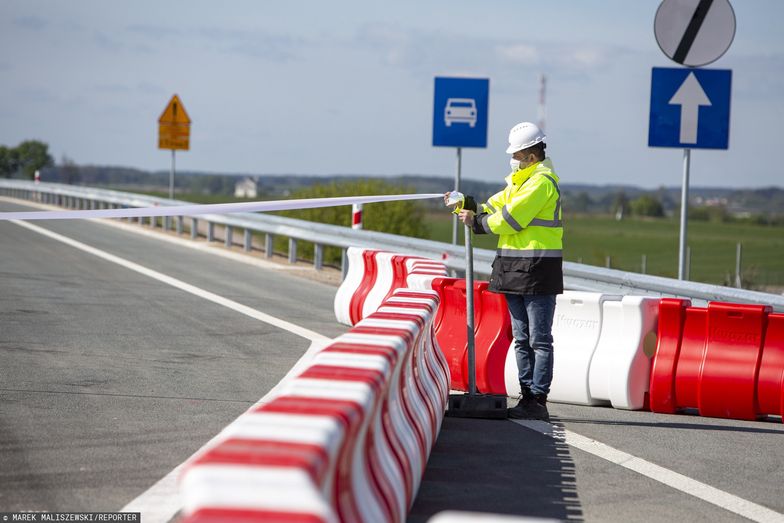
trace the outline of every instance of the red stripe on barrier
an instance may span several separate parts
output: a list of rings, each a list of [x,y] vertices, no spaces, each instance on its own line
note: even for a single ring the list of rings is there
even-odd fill
[[[681,348],[681,340],[686,314],[686,310],[690,302],[686,300],[669,298],[660,299],[657,338],[657,347],[653,359],[651,371],[649,399],[651,411],[662,413],[674,413],[677,409],[675,392],[676,370]]]
[[[230,464],[248,466],[269,466],[298,468],[306,471],[316,484],[322,484],[325,472],[328,468],[328,456],[326,451],[319,445],[294,442],[240,438],[230,438],[211,448],[192,463],[192,466],[210,464]]]
[[[408,256],[397,255],[391,257],[392,272],[393,274],[392,283],[387,293],[382,300],[382,304],[398,289],[406,286],[406,280],[408,273],[406,262],[412,257]]]
[[[311,514],[267,510],[237,509],[225,508],[205,508],[197,511],[180,521],[184,523],[266,523],[274,522],[287,523],[327,523],[328,520],[324,519],[319,516]]]
[[[376,261],[376,255],[382,251],[367,250],[362,253],[365,269],[365,276],[351,298],[349,309],[349,313],[352,325],[358,323],[362,318],[363,307],[368,294],[375,284],[378,274],[378,269]]]

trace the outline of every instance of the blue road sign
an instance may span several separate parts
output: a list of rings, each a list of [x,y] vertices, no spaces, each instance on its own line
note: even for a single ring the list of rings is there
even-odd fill
[[[489,84],[489,79],[448,77],[436,77],[434,95],[433,140],[433,146],[468,147],[486,148],[487,144],[487,139]]]
[[[648,145],[652,147],[665,147],[719,149],[728,149],[732,71],[712,69],[658,68],[652,68],[652,75]]]

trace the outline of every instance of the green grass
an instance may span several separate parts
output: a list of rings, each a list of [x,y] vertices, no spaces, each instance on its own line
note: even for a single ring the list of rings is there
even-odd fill
[[[573,216],[565,221],[564,240],[565,260],[605,267],[607,255],[611,257],[611,267],[619,269],[640,272],[643,254],[647,255],[647,273],[670,277],[677,277],[679,223],[677,219],[627,219],[619,222],[610,217],[598,216]],[[726,224],[691,220],[689,224],[688,243],[691,248],[690,280],[725,285],[728,278],[734,278],[736,245],[740,241],[743,246],[743,279],[753,288],[784,287],[784,228],[760,225],[731,223]],[[429,213],[428,218],[432,240],[451,242],[451,214],[445,213]],[[473,238],[475,247],[495,250],[497,236],[477,235]]]

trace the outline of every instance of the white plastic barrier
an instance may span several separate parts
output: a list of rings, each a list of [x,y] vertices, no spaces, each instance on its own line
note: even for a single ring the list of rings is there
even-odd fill
[[[614,408],[631,409],[643,409],[645,395],[649,389],[651,359],[655,348],[659,298],[609,295],[575,291],[567,291],[557,298],[553,325],[554,353],[553,379],[548,397],[549,401],[587,405],[611,404]],[[513,341],[507,354],[504,371],[507,395],[518,396],[520,391]]]
[[[404,289],[396,291],[377,311],[315,354],[311,360],[279,384],[272,399],[253,406],[186,463],[180,480],[184,522],[231,520],[242,517],[243,521],[290,520],[381,522],[404,521],[418,488],[430,452],[443,419],[449,387],[449,374],[433,337],[432,323],[438,303],[436,292]]]
[[[445,265],[441,262],[420,257],[367,249],[349,248],[347,251],[348,269],[346,277],[336,293],[334,308],[336,318],[339,323],[351,326],[375,311],[388,296],[397,288],[405,288],[431,290],[433,278],[448,276]]]
[[[603,317],[601,334],[591,364],[589,378],[590,395],[593,400],[608,400],[614,408],[636,410],[643,409],[645,402],[645,395],[649,390],[651,361],[656,349],[659,298],[633,296],[624,296],[622,301],[605,301],[603,309]]]

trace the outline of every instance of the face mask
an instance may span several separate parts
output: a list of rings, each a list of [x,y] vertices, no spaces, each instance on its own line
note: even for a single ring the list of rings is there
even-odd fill
[[[511,158],[509,164],[512,171],[513,172],[515,172],[520,169],[521,162],[520,161],[513,158]]]

